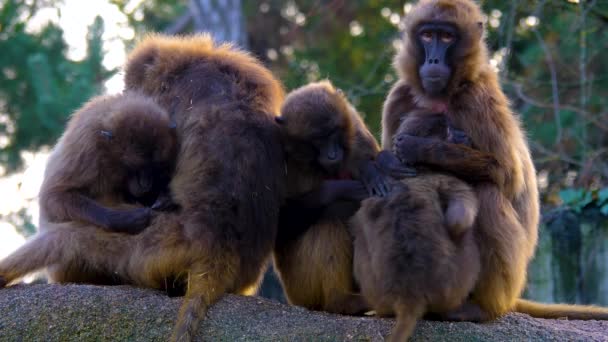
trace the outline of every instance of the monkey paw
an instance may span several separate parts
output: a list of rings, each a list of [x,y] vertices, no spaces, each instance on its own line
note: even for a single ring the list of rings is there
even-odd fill
[[[447,141],[454,144],[459,144],[464,145],[468,147],[472,147],[472,142],[470,138],[464,131],[456,129],[450,126],[448,126],[448,132]]]
[[[109,228],[114,231],[122,232],[131,234],[135,234],[139,233],[148,226],[152,215],[152,210],[149,208],[139,208],[135,209],[122,211],[117,211],[111,214],[109,218],[110,223]]]
[[[391,151],[383,150],[377,155],[376,159],[376,163],[379,168],[386,174],[396,179],[401,179],[407,177],[411,177],[416,176],[416,171],[414,168],[407,166],[400,161]]]
[[[399,134],[394,138],[393,145],[393,151],[402,164],[411,165],[415,164],[418,160],[418,138],[407,134]]]

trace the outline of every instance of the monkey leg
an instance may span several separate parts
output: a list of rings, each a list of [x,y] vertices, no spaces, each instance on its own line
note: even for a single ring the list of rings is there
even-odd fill
[[[238,275],[239,263],[237,255],[234,252],[227,250],[222,251],[213,247],[205,252],[206,256],[202,259],[195,262],[188,271],[188,276],[187,291],[180,310],[177,322],[174,328],[171,340],[177,342],[184,342],[194,340],[199,324],[206,314],[210,306],[216,302],[226,293],[232,290],[235,285]]]
[[[327,291],[325,296],[326,300],[325,302],[324,311],[347,315],[356,315],[364,313],[370,309],[369,305],[361,294],[355,293],[346,293],[342,290],[337,290],[335,291]]]
[[[477,196],[468,185],[460,180],[450,176],[437,175],[432,175],[439,180],[438,192],[443,200],[446,204],[445,217],[445,222],[449,230],[451,238],[458,238],[472,227],[477,216],[479,207]]]
[[[475,229],[476,241],[480,251],[481,269],[477,283],[473,292],[472,301],[488,314],[488,318],[494,319],[512,310],[521,294],[525,285],[529,251],[530,245],[527,240],[526,231],[519,221],[516,213],[510,203],[499,191],[495,186],[489,185],[479,186],[477,193],[480,207]]]
[[[119,260],[128,247],[120,242],[120,235],[117,240],[111,233],[106,233],[92,226],[78,226],[74,223],[55,224],[53,229],[40,233],[32,238],[23,246],[0,262],[0,275],[7,284],[43,268],[55,265],[76,264],[81,265],[80,269],[88,269],[92,272],[98,272],[106,274],[111,274],[117,271]],[[123,241],[128,238],[125,236]]]
[[[356,314],[367,310],[361,297],[356,295],[354,290],[352,252],[353,250],[351,237],[344,223],[339,220],[321,220],[323,221],[314,225],[296,241],[275,252],[275,265],[280,277],[286,296],[291,304],[302,306],[314,310],[323,310],[335,313]]]

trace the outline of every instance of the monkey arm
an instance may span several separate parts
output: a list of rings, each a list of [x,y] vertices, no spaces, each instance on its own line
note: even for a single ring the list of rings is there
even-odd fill
[[[377,155],[376,160],[376,164],[381,171],[385,174],[390,176],[396,179],[401,179],[407,177],[411,177],[416,175],[416,170],[413,168],[406,165],[399,160],[395,155],[395,154],[387,150],[383,150]]]
[[[407,134],[401,134],[396,137],[394,144],[394,151],[400,160],[409,165],[418,163],[436,167],[443,171],[452,173],[456,176],[469,182],[493,182],[499,185],[504,184],[504,178],[497,160],[491,154],[470,148],[464,145],[453,144],[435,139],[412,136]]]
[[[398,81],[393,87],[389,93],[384,103],[382,118],[382,149],[390,149],[392,146],[392,140],[400,125],[400,122],[405,113],[408,113],[414,109],[415,105],[410,91],[410,87],[404,81]]]
[[[340,200],[347,201],[352,201],[359,202],[369,196],[364,185],[360,181],[352,180],[326,180],[317,188],[305,194],[288,200],[288,202],[300,207],[311,208],[324,208],[330,204]]]
[[[118,209],[113,209],[105,207],[97,202],[85,196],[74,191],[66,191],[48,194],[41,199],[44,205],[51,221],[57,222],[68,221],[84,221],[104,228],[111,231],[129,233],[138,233],[148,225],[152,211],[148,208]]]
[[[279,219],[279,229],[277,241],[288,241],[296,238],[302,234],[322,217],[329,217],[341,219],[346,219],[353,215],[359,207],[360,201],[368,197],[367,191],[363,184],[359,181],[349,180],[329,180],[324,182],[316,189],[303,195],[287,199],[280,210]]]

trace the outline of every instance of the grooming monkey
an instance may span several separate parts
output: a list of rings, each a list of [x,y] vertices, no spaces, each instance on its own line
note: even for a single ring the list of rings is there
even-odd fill
[[[150,207],[168,186],[178,148],[175,128],[166,111],[156,104],[152,99],[137,92],[128,92],[119,95],[95,97],[72,116],[65,132],[58,142],[49,158],[40,192],[41,228],[47,222],[81,221],[119,232],[136,233],[148,225],[151,214]]]
[[[355,291],[352,273],[352,239],[345,224],[347,218],[354,214],[360,200],[370,195],[385,195],[389,192],[386,177],[376,165],[374,159],[378,151],[377,143],[358,114],[342,93],[327,80],[304,86],[291,92],[287,97],[277,121],[280,125],[287,155],[288,200],[281,210],[279,230],[274,253],[275,267],[279,275],[289,302],[312,309],[347,314],[362,313],[369,307]],[[412,170],[397,164],[396,170],[410,175]]]
[[[445,319],[482,321],[498,317],[510,311],[516,311],[547,318],[566,317],[573,319],[608,319],[608,309],[585,306],[547,305],[531,302],[519,298],[525,285],[527,266],[534,253],[538,235],[539,205],[535,171],[520,120],[512,112],[498,82],[498,77],[489,63],[487,49],[483,40],[483,19],[480,7],[470,0],[421,0],[407,15],[402,49],[395,59],[395,66],[401,78],[393,87],[384,105],[382,123],[384,148],[392,149],[406,165],[424,165],[453,174],[472,183],[480,206],[473,230],[480,253],[481,270],[470,300],[458,309],[445,314]],[[405,124],[400,134],[395,134],[404,120],[411,124],[429,119],[425,113],[443,113],[449,122],[469,137],[473,147],[412,135]],[[487,165],[494,158],[495,163]]]
[[[96,226],[80,222],[48,223],[45,230],[31,239],[21,248],[0,262],[0,276],[5,284],[41,268],[56,265],[112,276],[118,283],[165,290],[168,278],[185,283],[186,293],[172,337],[173,341],[190,341],[194,338],[200,322],[210,307],[226,293],[248,294],[256,289],[274,247],[280,205],[285,195],[286,182],[282,147],[278,128],[274,120],[283,99],[282,85],[256,59],[228,44],[216,45],[208,34],[177,38],[152,35],[139,44],[129,56],[125,78],[127,89],[141,92],[152,97],[163,108],[172,112],[180,142],[174,174],[170,182],[171,198],[182,210],[156,213],[147,228],[136,236],[106,231]]]

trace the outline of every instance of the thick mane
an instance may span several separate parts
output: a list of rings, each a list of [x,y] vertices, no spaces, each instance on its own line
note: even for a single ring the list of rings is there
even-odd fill
[[[459,47],[454,52],[454,59],[458,61],[447,89],[456,90],[465,82],[475,82],[482,72],[491,72],[486,45],[483,39],[483,26],[484,18],[479,6],[471,1],[457,0],[421,0],[405,17],[405,29],[403,33],[403,45],[401,50],[394,59],[394,66],[402,79],[410,86],[414,97],[419,98],[424,93],[418,73],[419,63],[419,47],[415,40],[417,27],[426,22],[436,21],[449,23],[455,25],[459,32]]]
[[[182,69],[195,62],[203,60],[208,63],[215,65],[217,69],[228,75],[239,79],[236,83],[245,88],[250,92],[253,87],[255,92],[252,97],[258,99],[254,105],[258,110],[277,115],[284,95],[283,87],[272,74],[253,57],[248,53],[239,49],[231,44],[224,43],[217,46],[209,34],[203,34],[178,38],[154,34],[146,37],[130,54],[125,68],[126,72],[125,81],[127,89],[142,89],[147,93],[159,94],[164,90],[163,78],[179,73]],[[144,82],[153,76],[157,77],[156,81]]]

